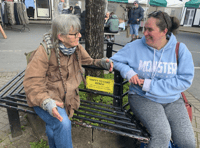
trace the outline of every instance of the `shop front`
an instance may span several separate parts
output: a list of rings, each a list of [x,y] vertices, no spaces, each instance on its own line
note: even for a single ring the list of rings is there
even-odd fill
[[[48,19],[51,20],[55,15],[56,17],[57,11],[57,7],[60,0],[0,0],[0,4],[1,3],[4,1],[10,2],[14,2],[18,3],[19,2],[23,2],[26,6],[27,14],[30,20],[44,20]],[[81,0],[64,0],[64,3],[68,4],[66,5],[68,6],[72,6],[79,5],[82,10],[85,9],[85,1]]]

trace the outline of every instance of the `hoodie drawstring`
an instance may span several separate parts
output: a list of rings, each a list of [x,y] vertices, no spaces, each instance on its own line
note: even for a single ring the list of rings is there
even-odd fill
[[[151,78],[152,80],[155,76],[157,72],[157,70],[159,66],[160,62],[162,58],[163,53],[165,48],[164,48],[161,54],[158,64],[156,64],[155,59],[155,48],[154,50],[154,54],[153,61],[152,66],[153,64],[152,70],[152,74]],[[156,66],[154,69],[154,64]],[[154,70],[155,68],[155,72]]]

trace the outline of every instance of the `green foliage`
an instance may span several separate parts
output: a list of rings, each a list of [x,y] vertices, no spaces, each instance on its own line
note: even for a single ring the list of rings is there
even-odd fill
[[[113,98],[111,97],[99,95],[96,95],[95,97],[94,95],[93,102],[106,104],[107,105],[113,105]],[[77,119],[73,118],[74,121],[81,121],[87,124],[88,124],[96,126],[105,126],[97,123],[93,123],[88,121],[84,121]],[[81,100],[87,100],[87,97],[89,94],[85,92],[81,92],[80,90],[79,95]],[[107,79],[114,79],[114,74],[110,73],[106,74],[104,74],[104,78]],[[123,86],[123,93],[127,92],[129,89],[129,83],[128,83],[124,85]],[[107,120],[99,120],[101,119],[91,117],[91,119],[96,120],[104,121],[105,122],[114,124],[114,122]],[[128,101],[128,95],[127,95],[123,97],[123,105],[127,103]],[[96,113],[95,113],[84,111],[79,110],[79,112],[84,112],[87,113],[91,114],[96,115],[98,116],[100,114]],[[83,81],[79,86],[80,89],[85,89],[85,87],[83,83]],[[106,111],[102,111],[105,113],[110,114],[114,114],[116,113],[111,113]],[[87,117],[85,115],[81,115],[81,113],[77,116],[83,117]],[[105,107],[104,107],[96,105],[96,107],[107,108]],[[87,109],[91,109],[90,108],[82,106],[83,107]],[[98,109],[96,109],[94,110],[98,111]],[[76,114],[75,114],[73,115],[78,115]],[[101,115],[100,116],[104,116],[102,115]]]
[[[99,124],[97,123],[91,123],[91,125],[95,126],[99,126]]]
[[[38,142],[30,142],[30,144],[31,148],[49,148],[49,147],[47,143],[47,142],[42,139]]]
[[[21,128],[24,132],[25,131],[25,127],[23,126],[21,126]]]
[[[113,105],[113,98],[111,97],[98,95],[94,97],[93,100],[93,101],[97,103],[101,103],[109,105]],[[87,100],[88,93],[84,92],[79,92],[79,95],[82,100]],[[112,73],[107,73],[109,74],[104,74],[104,79],[114,79],[114,74]],[[129,83],[128,83],[124,85],[123,86],[123,93],[127,92],[129,89]],[[128,102],[128,97],[127,95],[123,97],[123,105]],[[81,84],[80,83],[79,88],[84,89],[85,87],[82,81]]]
[[[114,79],[114,74],[112,73],[107,73],[109,74],[104,74],[104,78],[107,79]]]

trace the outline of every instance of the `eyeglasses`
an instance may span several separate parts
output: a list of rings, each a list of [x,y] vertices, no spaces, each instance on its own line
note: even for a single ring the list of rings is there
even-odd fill
[[[78,32],[74,34],[67,34],[70,35],[74,35],[76,39],[77,37],[78,39],[80,32]]]
[[[134,3],[134,5],[136,4],[138,3]]]
[[[155,17],[159,15],[160,14],[162,14],[165,22],[167,26],[167,30],[168,28],[168,24],[165,16],[163,12],[161,11],[155,11],[151,13],[147,16],[150,17],[151,16]]]

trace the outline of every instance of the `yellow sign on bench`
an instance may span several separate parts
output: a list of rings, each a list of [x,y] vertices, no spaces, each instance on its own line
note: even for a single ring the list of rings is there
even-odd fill
[[[113,93],[114,81],[115,80],[100,78],[90,76],[86,76],[86,81],[87,83],[86,88],[89,89],[100,91],[111,93]]]

